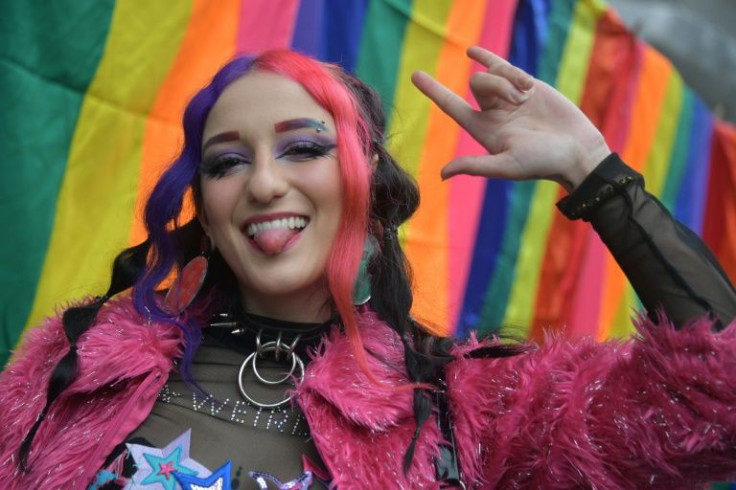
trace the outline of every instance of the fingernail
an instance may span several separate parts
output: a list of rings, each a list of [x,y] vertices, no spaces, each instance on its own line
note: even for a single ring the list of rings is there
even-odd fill
[[[524,92],[516,91],[511,94],[511,97],[514,103],[520,104],[524,102],[529,98],[529,94]]]

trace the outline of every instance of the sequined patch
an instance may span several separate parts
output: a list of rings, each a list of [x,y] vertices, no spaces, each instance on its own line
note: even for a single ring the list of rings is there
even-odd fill
[[[174,475],[176,479],[180,484],[183,490],[231,490],[230,478],[232,461],[228,461],[210,475],[204,478],[176,472]]]
[[[251,471],[248,475],[255,480],[259,485],[260,490],[268,490],[269,488],[268,484],[269,482],[275,485],[278,490],[308,490],[310,485],[312,484],[312,474],[308,471],[295,479],[288,482],[282,482],[280,481],[272,475],[263,472]]]

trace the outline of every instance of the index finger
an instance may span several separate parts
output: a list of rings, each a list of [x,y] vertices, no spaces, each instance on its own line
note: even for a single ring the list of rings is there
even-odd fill
[[[463,98],[449,89],[426,73],[421,71],[417,71],[412,74],[411,79],[414,85],[443,111],[461,125],[465,123],[471,115],[475,112],[471,105]]]
[[[494,65],[511,65],[508,61],[492,52],[479,46],[472,46],[467,49],[467,56],[488,68],[490,68]]]

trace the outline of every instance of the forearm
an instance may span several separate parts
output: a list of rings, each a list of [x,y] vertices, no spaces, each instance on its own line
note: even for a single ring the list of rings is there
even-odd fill
[[[717,322],[717,328],[725,327],[736,315],[736,292],[722,269],[705,244],[689,229],[675,220],[659,201],[644,190],[642,177],[622,163],[618,156],[612,155],[601,164],[577,191],[560,203],[560,208],[569,217],[590,221],[626,275],[650,316],[661,307],[676,326],[680,326],[690,320],[710,313]]]

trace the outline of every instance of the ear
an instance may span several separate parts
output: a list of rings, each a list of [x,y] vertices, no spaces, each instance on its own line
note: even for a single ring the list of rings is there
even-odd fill
[[[374,153],[371,159],[371,166],[372,166],[374,170],[377,165],[379,160],[379,156],[378,153]]]

